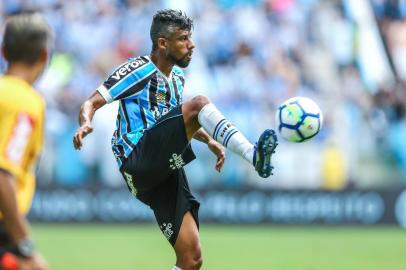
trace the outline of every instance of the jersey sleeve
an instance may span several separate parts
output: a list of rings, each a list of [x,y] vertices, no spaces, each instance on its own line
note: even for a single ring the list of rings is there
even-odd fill
[[[134,59],[131,59],[114,70],[112,74],[107,78],[107,80],[98,87],[97,90],[103,97],[106,101],[108,103],[118,100],[127,98],[131,98],[138,95],[144,88],[152,76],[156,71],[155,65],[146,59],[142,57]]]

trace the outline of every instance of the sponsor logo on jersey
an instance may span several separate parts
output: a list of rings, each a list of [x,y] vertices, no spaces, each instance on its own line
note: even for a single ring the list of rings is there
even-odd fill
[[[139,58],[132,61],[128,62],[116,70],[116,72],[110,77],[118,81],[119,80],[123,77],[137,68],[142,65],[146,63],[143,59]]]
[[[34,126],[34,122],[29,115],[25,113],[21,113],[18,117],[14,127],[9,141],[7,145],[6,152],[6,156],[8,160],[16,164],[21,164],[25,153],[27,149],[26,149],[31,137],[33,130]]]
[[[155,120],[157,120],[168,113],[169,111],[169,109],[165,107],[161,109],[163,110],[161,112],[158,106],[152,106],[151,109],[151,111],[153,115]]]

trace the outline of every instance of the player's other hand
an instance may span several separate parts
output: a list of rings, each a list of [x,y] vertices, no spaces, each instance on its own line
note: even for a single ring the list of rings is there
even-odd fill
[[[93,130],[92,126],[89,124],[83,124],[75,133],[73,139],[73,144],[75,149],[80,150],[83,144],[83,138],[92,132]]]
[[[28,258],[20,258],[19,261],[19,270],[49,270],[47,263],[41,254],[37,253],[34,253],[33,256],[32,256]]]
[[[217,161],[215,167],[215,169],[219,172],[220,172],[224,164],[226,156],[225,153],[225,149],[221,144],[214,140],[212,140],[208,142],[208,146],[211,151],[217,156]]]

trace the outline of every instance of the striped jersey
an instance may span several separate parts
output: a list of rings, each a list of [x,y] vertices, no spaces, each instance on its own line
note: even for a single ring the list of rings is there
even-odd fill
[[[131,58],[114,70],[107,80],[98,87],[97,91],[103,96],[107,103],[115,101],[119,101],[119,107],[116,122],[116,129],[113,135],[112,142],[112,149],[120,168],[124,161],[131,153],[135,146],[143,135],[144,131],[154,126],[158,119],[175,107],[181,104],[184,85],[184,71],[175,65],[169,77],[163,74],[155,65],[151,60],[149,56],[142,56],[137,58]]]

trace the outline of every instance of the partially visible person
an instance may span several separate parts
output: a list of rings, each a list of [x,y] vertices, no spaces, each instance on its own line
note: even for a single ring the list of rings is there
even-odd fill
[[[0,263],[8,264],[0,268],[6,269],[14,266],[12,257],[16,258],[19,270],[43,270],[48,269],[47,263],[40,253],[35,250],[33,241],[30,236],[29,227],[26,216],[30,208],[35,190],[35,171],[36,163],[43,145],[43,139],[45,104],[44,99],[32,88],[32,84],[39,78],[47,64],[50,38],[52,33],[47,23],[39,14],[31,12],[12,15],[6,20],[2,46],[2,53],[8,64],[5,74],[0,77]]]

